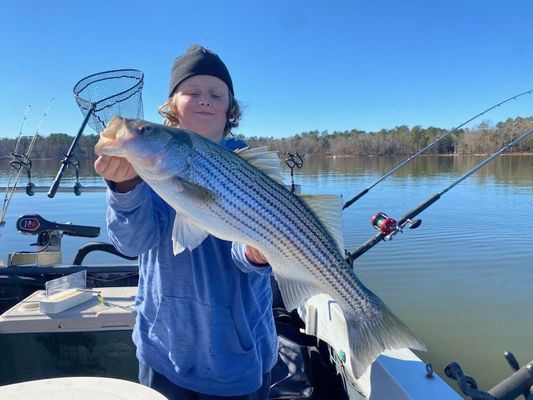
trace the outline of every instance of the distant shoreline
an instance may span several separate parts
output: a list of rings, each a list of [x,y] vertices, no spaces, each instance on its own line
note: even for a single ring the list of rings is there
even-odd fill
[[[362,155],[347,155],[343,154],[339,155],[331,154],[324,155],[322,154],[318,155],[310,154],[305,157],[316,157],[341,158],[364,157],[372,158],[375,157],[408,157],[414,154],[396,154],[378,155],[374,154]],[[476,156],[483,156],[488,157],[495,153],[473,153],[471,154],[419,154],[420,157],[434,156],[443,157],[453,157]],[[504,153],[499,156],[533,156],[533,153],[523,152],[518,153]],[[31,161],[58,161],[59,159],[55,158],[51,158],[32,158]],[[97,156],[78,157],[79,160],[96,160]],[[11,161],[13,158],[10,156],[0,156],[0,161]]]
[[[325,155],[325,157],[345,158],[356,157],[408,157],[413,155],[411,154],[396,154],[378,155],[371,154],[367,155]],[[483,156],[487,157],[492,155],[496,153],[473,153],[471,154],[419,154],[420,157],[432,156],[445,157],[452,157],[475,156]],[[505,153],[499,155],[501,156],[533,156],[533,153],[523,152],[519,153]],[[313,157],[313,155],[309,155],[309,157]]]

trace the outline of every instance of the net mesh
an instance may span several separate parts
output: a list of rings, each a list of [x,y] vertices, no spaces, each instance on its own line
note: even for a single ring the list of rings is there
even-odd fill
[[[103,131],[110,120],[114,115],[119,115],[126,118],[137,119],[143,119],[142,89],[144,76],[142,72],[134,69],[122,69],[120,70],[107,71],[88,76],[79,81],[74,87],[73,91],[77,103],[85,118],[90,112],[88,123],[97,133]]]

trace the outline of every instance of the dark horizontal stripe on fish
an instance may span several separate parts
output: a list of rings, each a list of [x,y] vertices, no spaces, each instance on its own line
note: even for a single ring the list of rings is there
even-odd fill
[[[271,216],[276,214],[270,213],[262,207],[258,207],[257,199],[250,199],[242,190],[235,190],[236,186],[232,182],[240,179],[241,182],[248,181],[246,174],[242,174],[242,176],[236,176],[236,171],[226,168],[221,168],[222,163],[216,161],[215,157],[203,157],[208,166],[202,170],[216,172],[216,174],[204,174],[203,179],[207,179],[210,184],[216,187],[222,186],[223,190],[216,190],[224,195],[223,199],[220,199],[220,206],[224,208],[223,212],[230,213],[235,219],[244,223],[242,214],[236,212],[238,207],[235,201],[239,201],[247,207],[253,214],[248,213],[244,210],[241,210],[246,218],[254,224],[246,224],[252,233],[257,233],[258,229],[257,225],[265,231],[275,239],[274,243],[282,244],[287,243],[295,244],[287,238],[284,231],[278,228],[279,235],[269,229],[267,224],[263,223],[265,216]],[[304,251],[309,249],[300,248],[293,256],[297,256],[302,263],[302,255],[309,264],[312,260]],[[277,246],[278,251],[284,253],[288,258],[292,255],[285,252],[291,247],[285,246]],[[273,226],[279,227],[281,220]],[[264,239],[264,234],[259,236]],[[263,216],[260,212],[264,213]]]
[[[287,228],[294,236],[300,229],[307,239],[301,242],[288,240],[278,235],[270,234],[277,244],[278,251],[288,258],[297,260],[304,265],[315,266],[307,271],[340,294],[349,294],[341,297],[355,309],[361,309],[361,305],[356,300],[361,295],[366,298],[364,291],[360,290],[352,279],[356,278],[329,235],[321,225],[316,223],[314,214],[307,205],[297,199],[284,188],[268,178],[262,177],[262,171],[258,171],[243,161],[230,156],[225,161],[236,168],[221,168],[224,163],[217,155],[212,154],[204,159],[211,173],[204,176],[215,188],[222,186],[224,195],[220,205],[223,209],[217,215],[228,213],[253,233],[257,233],[258,227],[268,232],[272,232],[261,221],[268,220],[277,209],[277,226],[281,236],[287,236]],[[258,190],[256,198],[263,198],[272,209],[272,213],[268,213],[264,207],[257,207],[257,199],[245,197],[243,190],[233,191],[233,180],[240,183],[247,182],[251,188]],[[247,205],[254,214],[244,213],[251,223],[243,223],[242,218],[244,216],[231,211],[238,209],[235,200]],[[277,196],[282,206],[289,202],[291,206],[283,207],[289,213],[284,213],[271,198]],[[306,228],[314,233],[318,243],[307,234]],[[252,182],[251,177],[259,173],[259,179]],[[318,244],[325,245],[326,251],[321,250]],[[232,224],[236,229],[239,225]],[[325,243],[320,238],[326,239]]]
[[[201,178],[210,184],[216,187],[222,187],[221,190],[216,190],[221,193],[225,193],[224,199],[220,199],[220,204],[209,206],[209,209],[219,217],[227,221],[226,214],[230,215],[233,220],[244,226],[253,232],[257,231],[257,225],[265,231],[279,243],[284,243],[287,239],[275,231],[271,230],[268,226],[257,220],[256,216],[242,210],[242,213],[238,211],[238,206],[233,200],[239,200],[246,205],[245,198],[241,196],[241,191],[235,191],[230,178],[226,173],[227,169],[223,168],[219,168],[220,163],[212,163],[212,158],[205,158],[205,162],[209,164],[209,168],[203,168],[204,173]],[[287,252],[288,246],[282,246],[277,249],[287,257],[292,255]],[[231,221],[231,226],[239,230],[239,225]],[[218,172],[215,174],[210,174],[206,172],[210,170]],[[248,208],[253,212],[253,208],[249,206]],[[225,202],[226,207],[223,206]]]
[[[215,157],[210,157],[206,160],[210,162],[210,168],[217,171],[216,183],[220,184],[225,181],[238,180],[241,182],[246,181],[251,174],[258,174],[254,169],[250,168],[248,175],[245,173],[241,173],[242,176],[236,176],[237,173],[242,171],[242,165],[235,170],[231,171],[232,175],[228,177],[228,168],[221,169],[217,167],[221,164],[215,161]],[[245,204],[252,210],[258,211],[263,209],[263,212],[267,215],[261,215],[262,219],[267,219],[273,215],[265,211],[263,207],[258,207],[250,202],[257,203],[257,199],[251,199],[248,197],[244,197],[240,192],[233,192],[231,189],[232,185],[223,185],[225,188],[224,194],[228,197],[223,201],[227,203],[230,202],[231,207],[235,207],[235,204],[231,202],[231,199],[236,197]],[[279,185],[275,184],[269,179],[261,179],[260,183],[266,183],[267,185],[266,191],[264,185],[259,185],[260,188],[264,190],[267,195],[271,195],[273,192],[277,192],[278,196],[282,197],[287,201],[287,197],[284,192],[279,190]],[[307,246],[298,249],[297,254],[302,254],[301,252],[317,255],[316,252],[318,249],[317,242],[312,240],[307,234],[306,240],[302,244],[307,244]],[[334,258],[336,248],[326,252],[322,251],[322,261],[318,256],[318,263],[322,265],[325,264],[337,264],[338,258]],[[288,220],[291,220],[288,214],[282,212],[282,209],[277,208],[278,214],[281,214],[282,218],[278,220],[278,223],[285,228],[281,233],[286,234],[285,230],[289,229],[293,235],[297,232],[291,229],[291,225],[286,226]],[[304,208],[304,213],[302,218],[298,218],[298,215],[294,214],[295,220],[292,220],[292,225],[298,228],[304,233],[306,232],[304,228],[298,226],[299,222],[306,221],[305,215],[313,219],[314,215]],[[334,279],[328,279],[333,277],[328,274],[319,274],[327,281],[334,286],[339,286],[333,283],[339,283]],[[270,198],[262,196],[274,211],[276,208],[276,204],[272,202]],[[312,265],[316,265],[317,261],[310,257],[306,257],[308,261]],[[257,217],[250,215],[248,216],[257,223],[260,223]],[[322,230],[322,235],[324,235],[324,240],[328,238]],[[260,224],[265,229],[266,229],[266,225]],[[283,210],[290,210],[290,208],[283,208]],[[295,204],[295,206],[300,206],[300,204]],[[257,188],[257,186],[252,186],[253,188]],[[333,271],[337,272],[335,267]],[[279,250],[283,250],[282,246]],[[309,271],[312,273],[317,271]],[[316,227],[318,225],[312,224]],[[320,270],[324,270],[322,267]]]
[[[343,267],[345,262],[343,258],[337,257],[338,253],[336,244],[331,241],[329,241],[331,247],[326,254],[333,257],[319,259],[318,262],[322,267],[332,265],[329,271],[326,271],[326,268],[320,268],[323,272],[321,275],[323,279],[327,281],[330,285],[338,290],[339,288],[339,281],[338,282],[339,274],[343,275],[341,271],[339,271],[339,267]],[[315,252],[318,248],[316,241],[311,241],[308,235],[307,242],[310,243],[311,249],[309,246],[303,249],[312,253],[314,248]],[[347,282],[340,284],[340,286],[348,290]],[[312,265],[316,265],[318,260],[309,259]],[[305,221],[305,218],[300,219],[296,214],[296,222]],[[276,189],[279,191],[279,185],[272,186],[272,183],[269,188]],[[307,212],[304,208],[304,215],[311,216],[312,214]],[[329,272],[333,274],[325,273]],[[293,198],[291,193],[291,198]]]

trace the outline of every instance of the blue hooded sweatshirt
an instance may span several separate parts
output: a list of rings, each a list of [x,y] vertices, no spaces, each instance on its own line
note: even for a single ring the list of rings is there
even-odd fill
[[[126,255],[139,255],[139,285],[136,300],[137,315],[133,335],[139,361],[165,376],[176,385],[194,391],[216,396],[237,396],[253,392],[261,386],[263,374],[271,370],[277,359],[277,337],[272,312],[272,293],[270,283],[271,266],[255,266],[246,259],[243,245],[208,236],[199,247],[191,251],[187,249],[178,255],[173,255],[171,239],[175,213],[144,181],[127,193],[117,193],[108,188],[107,195],[108,208],[107,219],[109,236],[114,245]]]

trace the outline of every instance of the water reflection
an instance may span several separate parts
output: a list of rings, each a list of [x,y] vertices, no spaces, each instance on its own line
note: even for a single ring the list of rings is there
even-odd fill
[[[361,176],[378,178],[391,170],[405,160],[405,157],[391,156],[382,156],[378,157],[305,157],[303,170],[295,170],[295,175],[299,174],[317,176],[324,175]],[[485,156],[423,156],[418,157],[397,171],[394,175],[396,179],[427,177],[439,177],[447,175],[457,178],[484,160]],[[533,187],[533,155],[508,156],[503,155],[476,173],[477,179],[481,181],[490,179],[507,184]],[[60,163],[56,160],[34,160],[32,170],[32,180],[43,183],[47,181],[52,181],[57,173]],[[80,159],[79,174],[81,180],[97,183],[102,181],[95,174],[93,166],[94,159]],[[0,160],[0,179],[4,179],[10,167],[8,160]],[[69,167],[63,178],[65,182],[72,182],[75,178],[75,168]],[[26,173],[22,172],[21,179],[24,183],[27,179]],[[282,162],[282,167],[285,173],[289,172],[288,167]]]
[[[310,157],[305,159],[304,172],[314,175],[326,174],[330,175],[334,174],[356,176],[364,176],[373,175],[378,178],[391,170],[402,162],[406,158],[394,156],[383,156],[379,157]],[[429,177],[448,175],[459,177],[487,158],[483,156],[420,156],[410,162],[395,173],[397,179],[406,178]],[[482,180],[490,178],[510,184],[533,186],[533,155],[509,156],[504,156],[499,157],[476,173],[477,178]]]
[[[37,185],[51,185],[60,167],[60,160],[32,160],[31,175],[32,181]],[[93,167],[94,159],[83,159],[79,161],[79,167],[78,171],[80,180],[84,185],[103,185],[102,179],[96,175]],[[0,160],[0,186],[6,185],[7,180],[10,170],[9,160]],[[75,181],[76,171],[73,166],[69,166],[66,170],[61,181],[64,186],[72,186]],[[19,181],[19,186],[24,186],[28,181],[27,171],[22,169]]]

